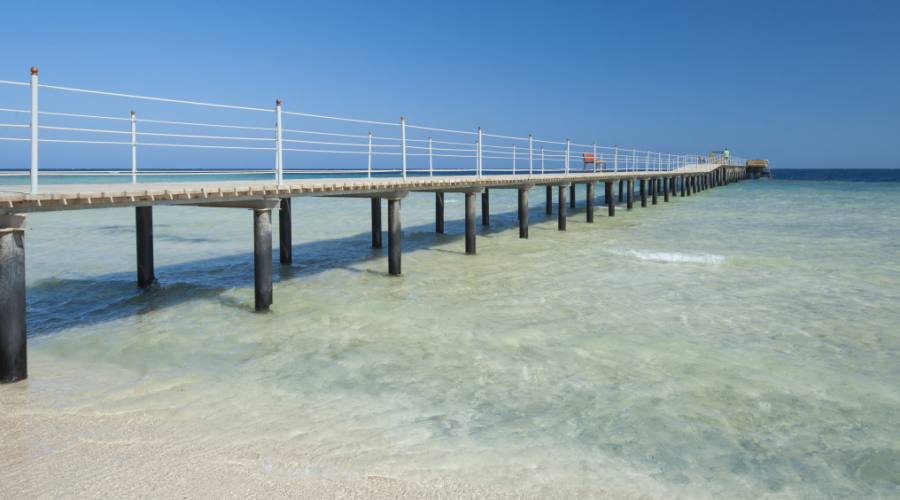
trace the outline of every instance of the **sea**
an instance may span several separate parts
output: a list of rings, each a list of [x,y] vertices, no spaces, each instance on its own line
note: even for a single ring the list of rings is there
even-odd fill
[[[621,204],[609,218],[599,189],[594,223],[586,223],[584,185],[563,233],[545,212],[543,187],[530,191],[530,238],[518,239],[515,190],[492,190],[490,227],[478,226],[477,255],[464,254],[463,194],[446,194],[446,235],[434,233],[434,194],[412,194],[402,201],[403,276],[387,276],[387,249],[371,249],[368,199],[294,198],[292,267],[275,265],[273,310],[254,314],[252,216],[246,209],[158,206],[153,211],[157,285],[144,292],[135,286],[134,210],[120,208],[30,214],[27,219],[26,252],[29,380],[0,388],[0,498],[118,497],[483,498],[899,498],[900,483],[900,170],[774,170],[773,178],[741,182],[629,211]],[[117,179],[101,177],[61,178],[58,183]]]

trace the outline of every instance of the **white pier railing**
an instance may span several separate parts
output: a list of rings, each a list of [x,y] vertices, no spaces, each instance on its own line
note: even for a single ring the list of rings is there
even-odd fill
[[[0,143],[30,143],[29,167],[13,173],[30,176],[32,193],[38,193],[40,172],[39,155],[40,147],[88,145],[130,152],[130,168],[88,168],[80,172],[131,176],[131,183],[139,183],[140,177],[175,173],[272,175],[278,185],[282,185],[286,174],[318,174],[384,176],[486,174],[529,175],[586,171],[640,172],[677,170],[705,163],[744,165],[743,158],[675,153],[542,138],[490,133],[478,127],[468,130],[427,126],[408,121],[404,116],[393,122],[291,111],[278,98],[270,108],[122,93],[40,83],[37,68],[32,68],[30,81],[0,80],[0,87],[30,91],[30,102],[11,94],[9,100],[23,103],[0,108]],[[154,165],[140,169],[140,160],[152,150],[167,150],[164,161],[156,156]],[[181,152],[180,161],[191,164],[191,169],[172,168],[170,161]],[[226,161],[244,161],[256,166],[222,167]],[[39,94],[42,99],[50,94],[52,106],[39,107]],[[236,160],[230,156],[247,153],[254,158]],[[223,122],[221,116],[195,110],[230,114]],[[196,165],[213,162],[215,166],[201,167]],[[125,109],[121,114],[105,110]]]

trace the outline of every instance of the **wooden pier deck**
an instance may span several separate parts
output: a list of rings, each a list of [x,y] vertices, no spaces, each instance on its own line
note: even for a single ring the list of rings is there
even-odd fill
[[[401,275],[401,243],[400,200],[411,192],[435,192],[435,232],[444,232],[444,193],[461,193],[465,194],[465,246],[467,254],[475,254],[476,218],[475,195],[481,193],[482,225],[489,225],[489,192],[493,189],[518,189],[519,238],[528,239],[528,191],[535,186],[546,186],[546,214],[552,214],[553,188],[557,189],[558,229],[566,230],[567,207],[574,207],[575,184],[587,185],[587,222],[594,221],[594,185],[604,184],[604,202],[610,216],[614,216],[617,202],[625,202],[628,210],[634,207],[635,182],[639,183],[640,206],[648,206],[648,195],[655,206],[660,196],[667,202],[678,195],[683,196],[746,178],[746,167],[717,164],[696,164],[673,170],[617,172],[580,172],[537,175],[508,175],[414,176],[406,178],[338,178],[286,179],[280,186],[272,181],[220,181],[122,184],[43,184],[39,194],[30,194],[28,186],[0,186],[0,382],[14,382],[27,377],[26,349],[25,254],[24,239],[27,213],[98,208],[135,207],[137,286],[144,288],[154,283],[152,206],[157,205],[179,205],[250,209],[253,213],[255,295],[256,310],[268,310],[272,302],[272,259],[271,212],[278,207],[281,265],[292,264],[291,235],[291,197],[362,197],[371,199],[372,247],[382,247],[381,200],[387,200],[388,275]]]

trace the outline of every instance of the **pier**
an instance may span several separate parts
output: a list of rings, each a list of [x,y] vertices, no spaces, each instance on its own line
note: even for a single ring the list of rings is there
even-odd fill
[[[640,206],[644,208],[675,200],[677,191],[686,196],[747,178],[747,168],[738,161],[709,163],[702,155],[676,155],[559,141],[538,141],[531,135],[521,137],[487,134],[479,128],[471,132],[410,125],[401,117],[398,137],[391,137],[391,154],[377,152],[372,134],[358,136],[351,133],[296,131],[282,126],[282,101],[276,101],[271,138],[271,147],[254,148],[275,154],[270,180],[218,180],[209,176],[183,182],[138,182],[158,172],[137,170],[137,152],[140,147],[166,147],[160,143],[141,143],[136,113],[130,112],[128,141],[39,138],[39,129],[97,134],[120,132],[87,127],[40,126],[37,117],[63,114],[98,119],[96,115],[40,111],[36,105],[38,88],[106,95],[119,98],[173,102],[180,104],[268,112],[262,109],[40,85],[34,68],[31,82],[4,82],[30,88],[33,107],[27,111],[31,123],[20,128],[31,136],[5,136],[31,147],[30,185],[4,185],[0,191],[0,382],[13,382],[27,378],[26,325],[25,243],[28,213],[129,207],[135,209],[136,287],[147,288],[155,282],[153,243],[153,206],[166,205],[213,207],[246,210],[252,215],[243,220],[253,235],[253,255],[255,310],[266,311],[274,304],[272,281],[273,260],[272,229],[273,210],[279,212],[279,265],[289,266],[293,263],[291,226],[293,197],[370,198],[372,211],[359,217],[371,217],[372,248],[383,247],[382,202],[386,202],[388,250],[387,276],[402,276],[402,200],[411,193],[435,193],[435,232],[444,234],[445,200],[448,195],[464,197],[465,254],[476,256],[477,196],[481,201],[481,225],[490,226],[490,191],[502,189],[517,190],[519,238],[529,239],[529,191],[545,188],[545,214],[552,217],[555,191],[557,228],[565,232],[569,208],[575,207],[576,184],[586,185],[586,222],[595,223],[595,192],[603,187],[603,203],[609,216],[616,216],[616,206],[625,199],[627,210],[634,209],[635,183],[639,186]],[[124,147],[131,149],[131,182],[99,184],[79,183],[41,185],[37,159],[40,144],[57,141]],[[321,175],[284,168],[285,132],[338,135],[368,139],[348,149],[367,166],[348,171],[357,177]],[[435,144],[455,145],[452,141],[408,137],[409,129],[435,134],[470,135],[477,140],[466,148],[444,147],[445,153],[436,152]],[[393,127],[393,123],[294,113],[301,116]],[[177,135],[184,139],[240,140],[230,136],[205,136],[159,132],[154,135]],[[399,165],[379,170],[371,163],[380,153]],[[589,157],[573,151],[573,146],[593,153],[580,169],[572,166],[571,161]],[[434,168],[437,158],[450,162],[452,167]],[[189,123],[190,126],[242,127],[235,125]],[[406,165],[412,158],[425,162],[417,169]],[[503,166],[484,168],[484,161],[503,162]],[[322,146],[337,147],[334,140],[322,140]],[[208,149],[242,147],[217,144]],[[497,144],[487,145],[486,138],[495,137]],[[189,147],[189,143],[181,143],[170,148]],[[305,178],[291,178],[291,174],[305,174]],[[304,144],[316,141],[296,140]]]

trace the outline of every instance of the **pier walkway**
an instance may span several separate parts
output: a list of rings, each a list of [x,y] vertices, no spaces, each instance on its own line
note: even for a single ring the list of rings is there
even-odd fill
[[[408,125],[402,117],[399,125],[400,137],[385,138],[386,143],[374,144],[373,135],[288,129],[281,126],[282,102],[276,101],[274,128],[166,120],[144,120],[149,123],[190,127],[226,127],[273,133],[272,137],[241,137],[168,132],[142,132],[190,142],[167,143],[141,143],[134,111],[126,120],[130,131],[55,125],[38,125],[38,116],[101,120],[124,120],[120,117],[37,110],[37,92],[39,88],[150,101],[261,112],[267,109],[157,98],[37,84],[37,69],[32,70],[32,83],[1,81],[0,83],[31,88],[31,109],[0,108],[0,112],[29,114],[29,124],[0,123],[0,127],[28,132],[30,136],[0,136],[0,141],[29,144],[31,152],[30,186],[2,185],[0,189],[0,383],[26,379],[25,236],[27,213],[121,207],[135,207],[136,284],[143,289],[156,282],[153,253],[153,205],[179,205],[247,209],[253,213],[255,309],[268,310],[272,303],[272,212],[277,210],[279,221],[279,264],[292,265],[291,199],[297,197],[359,197],[371,199],[372,247],[383,247],[382,200],[387,202],[388,275],[401,275],[401,200],[412,192],[435,193],[435,232],[444,233],[444,195],[459,193],[465,197],[465,253],[476,254],[476,196],[481,196],[482,225],[490,225],[490,191],[498,189],[517,189],[519,237],[528,239],[529,193],[533,188],[544,188],[547,215],[553,214],[555,190],[557,225],[564,232],[569,208],[575,208],[576,184],[586,185],[586,222],[594,222],[597,186],[603,186],[602,206],[614,217],[619,203],[632,210],[637,197],[642,208],[747,178],[742,160],[709,162],[701,155],[684,155],[535,139],[530,135],[523,137],[485,134],[480,128],[473,132]],[[222,142],[248,140],[271,141],[271,147],[250,146],[249,150],[275,153],[271,180],[217,180],[208,176],[185,182],[137,182],[154,172],[137,170],[137,148],[222,150],[249,149]],[[127,147],[131,152],[131,183],[98,184],[80,183],[39,185],[38,149],[44,143]],[[284,132],[344,137],[341,141],[363,138],[368,142],[355,143],[327,140],[297,139],[293,142],[338,149],[296,150],[317,156],[349,154],[366,158],[366,169],[350,170],[360,177],[290,178],[292,171],[284,169]],[[127,134],[129,141],[86,139],[39,138],[38,130],[68,133]],[[408,138],[407,127],[436,134],[473,135],[475,143]],[[373,126],[395,126],[385,122],[293,113],[298,116]],[[372,161],[381,155],[401,164],[378,168]],[[406,165],[412,158],[424,162],[418,169]],[[582,161],[582,169],[571,168],[570,161]],[[450,162],[450,167],[435,166],[436,161]],[[501,163],[485,169],[485,161]],[[488,145],[485,138],[495,138],[496,144]],[[472,167],[458,166],[470,160]],[[580,155],[571,147],[582,148]]]

